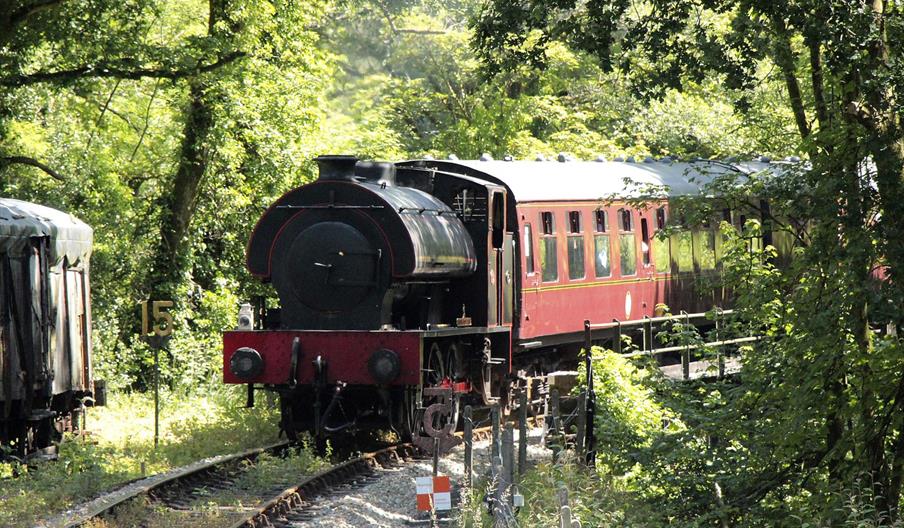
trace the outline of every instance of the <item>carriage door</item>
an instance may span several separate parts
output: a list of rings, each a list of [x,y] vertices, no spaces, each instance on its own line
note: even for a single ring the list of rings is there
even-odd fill
[[[491,298],[495,299],[495,320],[498,325],[510,325],[512,321],[514,269],[513,262],[513,235],[506,230],[506,193],[504,189],[498,188],[490,188],[490,200],[489,209],[491,213],[490,224],[490,250],[495,257],[491,265],[489,286]]]

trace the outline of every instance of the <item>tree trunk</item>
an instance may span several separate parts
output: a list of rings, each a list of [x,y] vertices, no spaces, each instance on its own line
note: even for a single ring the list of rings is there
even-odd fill
[[[206,139],[214,123],[210,106],[205,99],[205,89],[201,80],[192,80],[189,91],[189,104],[187,110],[180,158],[173,184],[168,196],[164,199],[160,241],[154,263],[155,271],[151,283],[155,290],[169,290],[180,281],[185,264],[185,240],[198,200],[201,183],[207,168],[210,154],[206,145]]]
[[[873,160],[876,166],[876,182],[878,187],[881,215],[879,220],[888,272],[899,302],[904,301],[904,142],[895,131],[896,127],[892,127],[880,136],[882,140],[873,146],[872,151]]]
[[[163,201],[160,240],[153,264],[153,269],[149,283],[154,294],[163,297],[172,298],[178,304],[179,300],[173,296],[177,287],[184,279],[184,274],[187,264],[187,237],[200,195],[201,184],[210,162],[209,138],[215,123],[209,94],[210,80],[200,74],[190,80],[189,97],[179,161],[172,187]],[[214,35],[217,22],[225,18],[225,6],[223,0],[209,0],[208,34]]]

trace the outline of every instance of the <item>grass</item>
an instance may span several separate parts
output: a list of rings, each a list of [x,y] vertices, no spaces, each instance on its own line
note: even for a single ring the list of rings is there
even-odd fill
[[[525,506],[517,511],[516,518],[519,526],[540,527],[559,526],[559,495],[562,489],[566,490],[573,520],[579,520],[582,526],[602,527],[631,526],[644,526],[643,515],[644,505],[621,486],[617,479],[589,470],[568,457],[571,452],[566,452],[566,456],[558,463],[544,461],[531,468],[520,480],[518,490],[524,496]],[[483,498],[489,489],[487,481],[479,480],[471,490],[463,489],[461,508],[457,515],[458,526],[462,528],[494,527],[494,518],[488,514]]]
[[[243,409],[244,391],[222,390],[213,394],[202,396],[162,395],[159,449],[153,448],[153,398],[146,394],[110,394],[108,407],[88,410],[87,427],[89,434],[69,439],[60,446],[59,461],[37,464],[31,467],[6,463],[0,464],[0,527],[32,526],[121,483],[181,466],[206,457],[232,453],[277,442],[277,407],[262,397],[255,409]]]

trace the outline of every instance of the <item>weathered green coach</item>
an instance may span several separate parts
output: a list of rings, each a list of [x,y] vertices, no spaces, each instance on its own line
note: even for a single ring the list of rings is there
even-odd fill
[[[52,451],[54,443],[65,430],[77,427],[78,415],[86,403],[92,404],[101,399],[102,383],[94,381],[91,364],[91,326],[89,286],[89,259],[92,251],[93,231],[87,224],[70,215],[54,209],[13,199],[0,199],[0,447],[4,455],[21,457],[32,453]]]

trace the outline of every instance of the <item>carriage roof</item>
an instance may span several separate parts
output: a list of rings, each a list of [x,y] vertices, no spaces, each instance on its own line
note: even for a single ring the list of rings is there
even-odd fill
[[[575,201],[626,198],[635,198],[649,195],[667,197],[697,195],[705,185],[717,177],[731,173],[746,175],[766,171],[772,173],[782,172],[781,165],[765,161],[725,162],[712,160],[680,161],[665,159],[636,162],[606,161],[525,161],[435,160],[420,162],[427,166],[450,172],[463,172],[472,176],[485,177],[508,187],[518,202],[542,201]]]
[[[0,253],[12,256],[20,256],[30,249],[30,239],[36,237],[50,237],[50,263],[55,264],[66,258],[71,264],[90,256],[93,239],[93,228],[71,215],[49,207],[9,198],[0,198]]]

